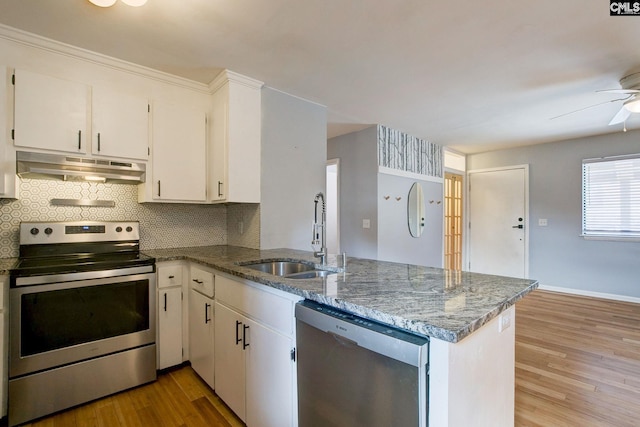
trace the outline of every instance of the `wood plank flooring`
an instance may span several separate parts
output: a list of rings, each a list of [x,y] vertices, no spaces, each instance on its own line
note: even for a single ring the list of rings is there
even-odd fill
[[[640,304],[598,299],[536,290],[516,304],[516,385],[515,426],[583,426],[640,426]]]
[[[516,305],[516,383],[515,426],[520,427],[604,426],[619,427],[640,425],[640,304],[625,303],[535,290]],[[145,427],[149,426],[188,427],[214,426],[235,427],[244,425],[188,365],[159,375],[158,381],[66,411],[47,417],[26,425],[32,427],[90,427],[95,426],[118,427]]]
[[[40,419],[32,423],[25,424],[25,427],[184,427],[239,427],[244,425],[219,398],[197,375],[189,365],[159,374],[156,382],[145,385]]]

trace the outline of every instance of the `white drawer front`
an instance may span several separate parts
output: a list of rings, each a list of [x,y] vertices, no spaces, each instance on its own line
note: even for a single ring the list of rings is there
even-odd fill
[[[264,324],[287,335],[293,335],[293,301],[287,299],[249,285],[220,276],[218,275],[216,285],[216,296],[217,300],[247,315],[255,320]]]
[[[158,265],[157,271],[158,283],[158,288],[163,288],[175,286],[181,286],[183,282],[183,265]]]
[[[191,288],[196,290],[206,296],[213,298],[214,294],[214,274],[211,272],[200,268],[196,266],[192,265],[190,269],[190,284]]]

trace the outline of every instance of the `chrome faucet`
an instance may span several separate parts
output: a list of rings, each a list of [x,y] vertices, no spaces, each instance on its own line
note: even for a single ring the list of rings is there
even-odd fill
[[[314,202],[315,206],[314,215],[314,222],[312,226],[312,240],[311,244],[314,251],[314,257],[320,258],[321,266],[326,264],[327,249],[326,246],[326,208],[324,194],[320,191],[315,197]],[[318,224],[318,203],[321,199],[322,203],[321,222]]]

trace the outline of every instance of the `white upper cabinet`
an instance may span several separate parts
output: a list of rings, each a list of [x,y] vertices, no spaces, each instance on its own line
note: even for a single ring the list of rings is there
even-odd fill
[[[14,128],[14,142],[16,146],[83,154],[87,152],[87,115],[90,89],[87,85],[18,69],[15,71]]]
[[[91,87],[81,83],[66,80],[18,69],[15,74],[14,144],[18,147],[31,148],[81,154],[88,154],[128,159],[148,160],[149,105],[146,99],[120,93],[105,88]]]
[[[153,105],[152,131],[151,176],[139,191],[139,201],[202,202],[206,202],[206,113],[186,105],[167,104],[158,102]]]
[[[92,153],[95,155],[126,158],[143,160],[147,160],[149,147],[149,103],[146,99],[115,92],[104,88],[94,88],[92,94]]]
[[[210,84],[213,91],[213,104],[211,129],[210,172],[209,176],[210,200],[214,202],[233,202],[260,203],[261,119],[261,92],[262,82],[225,70]]]

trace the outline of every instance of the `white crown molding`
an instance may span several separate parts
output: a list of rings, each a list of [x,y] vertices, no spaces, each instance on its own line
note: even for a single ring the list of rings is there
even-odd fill
[[[64,43],[11,27],[0,24],[0,38],[27,46],[85,61],[135,75],[153,79],[157,81],[208,94],[212,93],[210,92],[209,85],[184,78],[147,67],[122,60]]]
[[[230,70],[224,69],[212,80],[208,86],[211,93],[215,92],[221,87],[228,81],[232,81],[239,84],[255,89],[261,89],[264,83],[260,81],[237,73]]]

